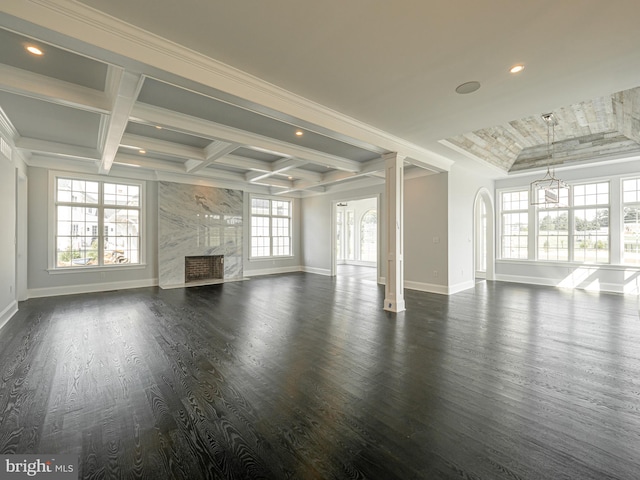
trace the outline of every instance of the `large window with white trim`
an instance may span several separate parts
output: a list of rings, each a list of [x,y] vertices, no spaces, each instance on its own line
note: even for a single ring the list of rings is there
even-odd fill
[[[610,209],[609,182],[606,181],[572,186],[573,210],[573,260],[577,262],[594,263],[609,263],[609,213]]]
[[[292,201],[259,197],[251,197],[251,235],[250,244],[251,258],[260,258],[292,256]]]
[[[622,200],[623,204],[622,239],[623,243],[622,260],[622,264],[633,265],[640,265],[640,178],[622,180]]]
[[[501,258],[506,259],[528,259],[528,211],[529,203],[528,190],[519,190],[521,191],[503,192],[501,196]]]
[[[588,263],[610,263],[610,235],[609,226],[610,204],[610,185],[608,181],[572,185],[559,191],[559,203],[530,206],[528,200],[528,190],[501,192],[501,259],[527,259],[529,241],[535,239],[535,259],[544,261]],[[633,231],[640,231],[633,222],[635,207],[640,207],[640,193],[636,197],[633,189],[640,185],[627,184],[629,204],[625,207],[625,220],[630,239]],[[535,215],[535,232],[529,231],[528,224],[531,215]],[[633,258],[631,241],[628,243],[629,258]]]
[[[141,240],[142,184],[111,180],[107,181],[69,176],[54,176],[54,229],[53,238],[55,257],[53,267],[57,269],[74,268],[85,268],[110,265],[128,265],[141,263]]]
[[[569,213],[568,204],[569,188],[561,188],[558,193],[559,197],[559,204],[540,204],[537,213],[537,260],[564,261],[569,261]]]

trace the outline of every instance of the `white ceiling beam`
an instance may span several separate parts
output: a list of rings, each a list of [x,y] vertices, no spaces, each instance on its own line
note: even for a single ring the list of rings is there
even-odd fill
[[[109,113],[111,106],[107,96],[104,92],[34,73],[6,65],[0,63],[0,90],[61,105],[101,114]]]
[[[27,137],[21,137],[14,141],[16,148],[34,153],[40,153],[66,157],[71,157],[85,160],[98,161],[100,158],[100,154],[97,149],[90,148],[31,138]]]
[[[315,182],[319,182],[323,179],[323,174],[316,172],[305,170],[298,168],[287,170],[286,175],[290,176],[297,179],[307,180]]]
[[[230,127],[162,108],[144,104],[136,104],[132,113],[132,120],[141,123],[165,125],[167,128],[189,134],[249,147],[257,147],[284,157],[295,157],[308,162],[350,172],[358,172],[362,166],[359,162],[320,152]]]
[[[231,166],[242,169],[265,172],[269,172],[271,167],[270,163],[265,161],[253,159],[241,156],[229,154],[216,160],[216,164]]]
[[[173,143],[149,137],[125,133],[122,137],[120,144],[123,147],[136,147],[147,151],[175,157],[183,159],[190,159],[203,161],[205,153],[203,149],[195,147]]]
[[[136,155],[118,153],[113,163],[118,163],[125,164],[130,166],[135,165],[158,172],[173,173],[184,175],[186,174],[183,165],[177,163],[173,164],[169,162],[156,160]],[[221,170],[217,170],[213,168],[209,168],[198,173],[197,177],[202,177],[213,178],[221,180],[245,183],[244,178],[242,174]]]
[[[141,156],[123,153],[119,153],[115,156],[113,164],[122,164],[130,166],[136,166],[151,170],[178,173],[184,173],[184,171],[181,164],[177,163],[173,164],[168,162],[159,161],[154,159]]]
[[[292,188],[278,193],[282,194],[302,190],[309,190],[316,187],[330,184],[353,178],[372,175],[384,169],[384,159],[380,158],[378,159],[371,160],[363,164],[360,172],[356,173],[337,171],[329,172],[321,176],[322,178],[318,180],[304,179],[294,181]]]
[[[282,188],[291,189],[293,185],[292,181],[271,177],[268,177],[260,179],[250,182],[253,184],[263,185]]]
[[[215,140],[204,148],[204,159],[200,163],[187,166],[187,172],[194,173],[205,168],[213,163],[220,158],[230,153],[239,148],[239,145],[231,143]]]
[[[121,75],[116,89],[114,84],[112,94],[113,106],[106,132],[104,146],[102,150],[102,156],[99,170],[101,174],[108,174],[119,147],[132,110],[143,83],[145,76],[124,71]]]
[[[246,184],[243,174],[221,170],[215,169],[215,167],[211,167],[198,172],[198,176],[202,176],[224,180],[228,180],[243,183],[241,184]]]
[[[258,183],[258,181],[274,175],[281,174],[298,166],[303,165],[307,163],[294,158],[283,158],[272,163],[269,170],[265,172],[250,172],[245,175],[246,180],[251,182]]]

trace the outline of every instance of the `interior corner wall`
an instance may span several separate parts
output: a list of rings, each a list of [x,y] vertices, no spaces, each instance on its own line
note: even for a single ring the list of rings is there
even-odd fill
[[[250,243],[251,233],[250,193],[244,191],[243,206],[244,229],[243,242],[243,266],[244,276],[249,277],[260,275],[264,275],[293,272],[302,270],[303,260],[301,234],[301,199],[297,198],[279,197],[284,199],[293,201],[292,218],[293,229],[292,232],[292,249],[293,255],[289,257],[277,259],[272,258],[268,259],[250,259],[251,249]]]
[[[449,257],[448,261],[449,281],[448,287],[451,294],[473,287],[475,283],[474,250],[474,207],[476,196],[480,189],[484,187],[490,192],[494,192],[494,182],[492,178],[480,176],[478,172],[469,170],[455,163],[448,175],[449,188],[448,203],[448,216],[450,220],[448,228],[449,248]],[[493,216],[493,211],[487,213]]]
[[[157,182],[147,180],[145,189],[146,199],[146,206],[144,211],[145,265],[132,268],[95,271],[48,272],[48,263],[49,236],[48,227],[49,203],[49,169],[29,167],[28,172],[29,185],[28,198],[28,285],[30,297],[38,297],[120,289],[157,285],[158,281],[158,229],[158,194]]]
[[[18,307],[16,296],[16,247],[15,243],[17,235],[16,222],[16,182],[17,168],[12,159],[0,153],[0,206],[0,223],[1,227],[0,232],[0,269],[0,329],[14,315]]]
[[[442,173],[405,180],[404,219],[404,258],[405,288],[436,293],[446,294],[448,283],[448,269],[447,258],[449,253],[448,244],[448,173]]]

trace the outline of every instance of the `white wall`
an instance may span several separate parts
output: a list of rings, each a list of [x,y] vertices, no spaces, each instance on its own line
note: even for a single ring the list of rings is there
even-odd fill
[[[14,315],[18,307],[16,292],[16,247],[15,243],[17,235],[16,220],[17,203],[16,198],[16,181],[18,169],[22,168],[16,155],[12,153],[10,158],[0,152],[0,206],[0,224],[3,228],[0,228],[0,262],[0,329]]]
[[[303,269],[301,233],[301,200],[295,198],[277,197],[293,201],[292,221],[293,225],[292,238],[292,242],[293,256],[280,259],[250,259],[250,238],[251,234],[250,215],[250,194],[245,191],[243,205],[244,205],[243,220],[244,229],[243,242],[243,266],[244,276],[249,277],[258,275],[262,275],[300,271]]]
[[[474,286],[475,282],[474,251],[474,205],[477,194],[482,187],[486,188],[489,192],[493,192],[494,186],[494,181],[488,177],[484,177],[476,171],[471,171],[455,163],[448,175],[449,188],[448,193],[448,216],[449,220],[448,229],[449,246],[448,267],[448,293],[454,293]],[[488,212],[488,215],[493,215],[493,212]]]
[[[157,221],[158,215],[157,192],[157,183],[152,181],[146,182],[145,215],[145,251],[146,264],[139,267],[115,268],[103,269],[99,271],[78,271],[72,272],[48,271],[48,261],[49,237],[48,226],[49,204],[49,170],[41,168],[29,167],[28,172],[29,183],[28,222],[29,239],[28,252],[28,285],[30,297],[36,297],[96,291],[103,291],[157,285],[158,281],[158,254]]]
[[[621,248],[619,227],[621,220],[621,210],[619,204],[614,203],[612,198],[610,215],[612,264],[586,265],[567,262],[551,262],[532,260],[496,260],[496,280],[594,290],[636,294],[640,293],[640,268],[620,265],[616,260]],[[568,182],[574,182],[600,180],[611,180],[610,192],[618,191],[622,178],[640,175],[640,159],[631,161],[590,166],[586,165],[557,171],[556,176]],[[544,172],[533,175],[523,175],[497,180],[495,184],[497,200],[500,189],[521,188],[528,189],[531,182],[542,177]],[[496,225],[501,221],[496,216]],[[499,253],[499,245],[495,246]]]

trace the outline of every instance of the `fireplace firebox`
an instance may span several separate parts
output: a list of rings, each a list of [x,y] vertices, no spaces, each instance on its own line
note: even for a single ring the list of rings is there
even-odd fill
[[[189,256],[185,257],[185,283],[196,282],[215,279],[224,279],[224,255],[205,255],[203,256]]]

